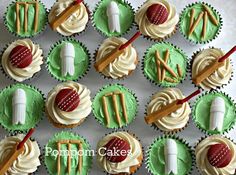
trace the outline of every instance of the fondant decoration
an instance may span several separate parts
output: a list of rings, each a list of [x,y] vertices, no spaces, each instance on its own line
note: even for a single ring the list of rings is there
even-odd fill
[[[38,25],[39,19],[38,21],[39,15],[39,4],[37,0],[35,1],[31,1],[23,2],[17,1],[16,4],[16,23],[17,33],[20,33],[21,22],[20,13],[20,5],[23,5],[24,7],[24,32],[27,32],[29,24],[28,26],[28,15],[29,15],[28,13],[29,5],[33,5],[35,6],[34,23],[34,32],[37,32],[38,30]]]
[[[126,125],[128,123],[128,119],[126,107],[125,100],[125,96],[122,92],[116,91],[118,92],[113,92],[105,94],[102,98],[103,108],[103,112],[104,110],[105,117],[107,124],[108,127],[110,124],[110,116],[108,110],[108,105],[106,99],[106,98],[111,97],[112,97],[112,101],[115,112],[116,119],[120,127],[121,127],[121,119],[120,114],[118,108],[117,100],[117,96],[121,96],[120,97],[122,108],[123,113],[125,120]]]
[[[13,114],[12,120],[12,124],[15,125],[21,124],[21,125],[25,124],[26,112],[26,103],[27,99],[25,91],[22,89],[18,89],[14,92],[12,100],[12,110],[13,108],[12,116]]]
[[[167,139],[166,141],[165,148],[165,174],[168,175],[172,174],[177,175],[178,170],[177,163],[177,158],[178,152],[177,145],[175,141],[176,140],[171,139]]]
[[[225,102],[223,98],[221,97],[216,97],[212,102],[210,112],[210,130],[213,130],[222,131],[223,127],[224,120],[225,108]]]
[[[72,89],[66,88],[68,89],[62,89],[61,92],[60,90],[56,96],[55,103],[60,110],[61,108],[61,110],[66,112],[70,112],[76,109],[78,106],[80,102],[79,94],[74,90]]]
[[[109,141],[104,147],[106,148],[106,157],[110,162],[117,163],[124,161],[128,155],[130,150],[130,146],[128,142],[127,141],[117,137],[115,137]],[[118,152],[116,154],[116,151],[120,151]]]
[[[19,46],[14,47],[11,51],[9,55],[9,57],[11,64],[15,67],[20,68],[24,68],[28,66],[32,63],[33,57],[31,50],[27,47],[22,45],[17,45]]]
[[[74,65],[75,55],[75,49],[73,44],[68,42],[67,42],[62,46],[60,54],[61,60],[61,73],[64,77],[65,76],[68,74],[71,76],[73,76],[75,71]]]
[[[73,2],[61,13],[59,15],[56,19],[55,17],[55,20],[50,23],[51,28],[54,30],[56,30],[56,28],[60,26],[63,22],[67,20],[72,14],[78,10],[79,10],[80,6],[80,3],[84,0],[76,0]]]
[[[108,4],[107,8],[108,24],[110,32],[116,32],[120,33],[120,23],[119,14],[120,14],[118,6],[116,2],[112,1]]]
[[[67,173],[70,174],[71,170],[71,159],[73,158],[71,154],[71,145],[73,144],[77,145],[78,149],[78,153],[82,153],[81,152],[83,149],[82,145],[84,144],[79,140],[61,140],[57,142],[57,149],[60,153],[61,149],[61,145],[64,144],[66,144],[68,149],[67,152],[68,150],[67,165]],[[82,154],[78,154],[78,163],[77,170],[78,174],[82,174],[83,158]],[[61,156],[63,155],[58,154],[57,161],[57,174],[60,175],[61,173]]]
[[[157,25],[163,24],[167,20],[169,15],[168,12],[168,11],[163,5],[159,4],[154,4],[150,6],[149,6],[146,12],[147,19],[148,19],[150,23]]]
[[[223,143],[218,144],[212,145],[211,145],[207,153],[207,157],[210,164],[215,167],[218,168],[222,168],[227,166],[231,161],[232,157],[232,153],[229,147]]]

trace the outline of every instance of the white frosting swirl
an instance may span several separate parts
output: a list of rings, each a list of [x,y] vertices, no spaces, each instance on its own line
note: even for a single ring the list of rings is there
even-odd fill
[[[102,72],[105,76],[112,77],[110,78],[117,79],[126,76],[133,70],[135,69],[138,62],[137,58],[137,54],[136,50],[131,46],[133,45],[129,45],[129,46],[125,48],[124,52],[117,58],[106,67]],[[97,61],[105,57],[109,54],[115,49],[119,46],[123,44],[128,41],[124,38],[120,38],[112,37],[105,40],[104,40],[99,49],[96,57],[96,61]]]
[[[155,121],[154,124],[160,129],[167,132],[177,130],[182,128],[185,127],[189,119],[189,114],[190,116],[191,110],[189,104],[186,102],[177,111],[173,112],[167,116],[164,117],[159,120]],[[179,89],[175,88],[167,88],[152,96],[150,103],[148,105],[147,109],[147,113],[148,115],[152,113],[161,109],[162,107],[167,105],[178,99],[183,99],[184,97],[182,93]]]
[[[179,20],[179,16],[177,12],[176,11],[175,7],[165,0],[147,0],[138,11],[135,16],[135,22],[138,24],[139,28],[139,29],[143,35],[151,37],[153,39],[162,39],[166,37],[175,31],[176,26]],[[163,24],[157,25],[150,23],[146,15],[147,8],[154,4],[159,4],[163,6],[167,9],[168,13],[168,17],[167,19]]]
[[[65,21],[58,27],[57,26],[56,31],[65,36],[69,36],[82,31],[85,29],[89,19],[89,17],[86,6],[82,3],[80,3],[80,8],[75,12]],[[58,0],[53,6],[48,16],[49,23],[50,23],[56,19],[69,5],[75,1],[73,0]]]
[[[15,80],[19,82],[21,82],[32,77],[33,77],[33,75],[41,70],[41,66],[43,63],[43,58],[42,53],[43,53],[42,49],[40,49],[39,45],[34,44],[31,40],[27,39],[22,39],[24,40],[18,40],[10,44],[6,50],[4,52],[2,56],[2,64],[3,68],[8,75]],[[30,65],[24,68],[19,68],[15,67],[11,64],[9,56],[12,50],[19,45],[25,46],[30,49],[33,57],[32,59],[33,59]]]
[[[213,135],[215,136],[211,136],[205,139],[198,144],[195,151],[196,157],[197,166],[198,166],[202,173],[202,174],[207,175],[232,175],[235,173],[236,161],[236,145],[228,139],[218,135]],[[208,160],[207,155],[209,149],[211,145],[219,144],[222,143],[226,145],[230,148],[232,154],[232,158],[230,163],[226,167],[220,168],[215,167],[210,164]]]
[[[66,125],[74,124],[78,123],[89,115],[91,111],[91,105],[92,105],[90,97],[90,90],[85,86],[75,82],[70,81],[63,83],[59,84],[50,91],[47,98],[46,103],[46,105],[47,111],[49,115],[54,122]],[[78,94],[80,99],[80,102],[77,108],[70,112],[66,112],[59,109],[55,103],[55,99],[60,90],[65,89],[68,88],[75,90]]]
[[[212,74],[200,83],[200,86],[204,89],[208,90],[212,89],[216,89],[218,87],[224,85],[222,84],[227,84],[230,79],[233,69],[229,58],[224,61],[224,66],[223,66],[218,69]],[[195,57],[193,61],[192,70],[192,76],[193,78],[197,76],[203,69],[211,64],[216,60],[222,57],[224,54],[220,49],[212,48],[208,48],[210,49],[206,49],[198,53]]]
[[[140,144],[139,141],[129,134],[130,133],[124,132],[116,132],[106,136],[101,140],[99,142],[97,146],[98,151],[97,160],[98,164],[107,172],[110,174],[126,173],[130,173],[130,167],[139,165],[140,164],[140,160],[137,159],[142,155],[142,149]],[[105,153],[99,154],[99,148],[103,148],[112,138],[117,137],[124,140],[128,142],[130,146],[131,154],[127,156],[127,158],[121,162],[117,163],[113,163],[106,159],[106,157],[107,156],[101,155]]]
[[[36,141],[31,141],[29,138],[24,145],[24,149],[23,153],[21,153],[13,163],[14,164],[10,167],[5,175],[27,175],[32,173],[36,171],[38,166],[42,165],[40,163],[39,157],[40,155],[40,150],[38,145]],[[0,164],[8,157],[11,152],[15,147],[15,145],[23,140],[24,136],[23,134],[17,134],[19,135],[7,137],[0,142]]]

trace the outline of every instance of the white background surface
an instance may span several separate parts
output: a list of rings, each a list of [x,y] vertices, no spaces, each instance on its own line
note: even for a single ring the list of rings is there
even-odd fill
[[[149,100],[149,96],[160,89],[144,78],[141,69],[141,63],[131,76],[122,81],[117,81],[105,80],[97,73],[96,73],[92,65],[87,75],[79,81],[79,82],[88,86],[92,93],[92,98],[103,85],[113,82],[118,82],[123,84],[135,92],[138,98],[140,106],[138,114],[134,122],[129,125],[127,129],[136,134],[141,140],[142,144],[146,149],[153,139],[161,135],[162,134],[144,123],[144,118],[145,106]],[[200,48],[206,48],[210,46],[213,46],[221,48],[226,51],[232,48],[236,40],[236,11],[235,0],[229,0],[225,1],[217,0],[204,0],[211,4],[221,13],[224,22],[223,29],[218,38],[209,44],[200,46],[194,46],[190,44],[178,33],[168,40],[169,41],[183,49],[189,57],[197,50]],[[112,131],[104,128],[95,120],[92,113],[85,122],[80,126],[71,130],[85,137],[90,143],[95,150],[97,141],[106,134]],[[87,46],[92,55],[98,46],[105,38],[92,28],[91,22],[86,32],[76,38]],[[47,143],[48,139],[52,137],[54,133],[61,131],[61,129],[54,128],[48,121],[45,116],[37,128],[34,136],[39,142],[42,147]],[[40,76],[32,80],[30,84],[34,85],[43,91],[45,95],[58,83],[54,78],[53,80],[43,66]],[[5,45],[6,44],[17,39],[17,38],[8,33],[3,24],[3,15],[7,5],[11,2],[8,0],[0,0],[0,49],[2,50]],[[43,47],[45,57],[47,56],[50,45],[62,38],[48,27],[43,34],[32,39]],[[191,120],[189,125],[183,132],[176,134],[185,139],[193,146],[204,134],[199,131],[193,124]],[[140,61],[142,60],[144,52],[150,45],[154,43],[140,37],[134,44],[138,52]],[[236,77],[235,74],[232,82],[222,90],[230,95],[234,100],[236,97]],[[194,91],[194,87],[191,83],[188,75],[187,80],[178,86],[186,95]],[[181,12],[184,7],[189,3],[195,2],[195,0],[170,0],[170,2],[174,3],[178,12]],[[91,175],[100,175],[104,174],[98,167],[95,161],[96,158],[94,156]],[[1,89],[13,83],[13,82],[4,77],[4,75],[0,74],[0,87]],[[142,4],[144,0],[129,0],[135,9]],[[93,10],[98,0],[86,0],[91,10]],[[143,175],[148,174],[144,163],[142,167],[136,174]],[[42,161],[42,166],[40,166],[38,174],[42,175],[47,174],[43,163]],[[41,0],[49,8],[53,5],[54,0]],[[0,129],[0,139],[3,139],[8,133],[1,128]],[[232,130],[227,135],[236,140],[235,132],[236,130]],[[135,32],[135,28],[123,37],[130,38]],[[234,65],[236,67],[236,54],[232,56]],[[195,169],[192,174],[198,174]]]

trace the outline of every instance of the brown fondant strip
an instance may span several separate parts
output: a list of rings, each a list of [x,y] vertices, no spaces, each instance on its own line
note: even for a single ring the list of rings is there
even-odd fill
[[[179,64],[177,64],[177,68],[178,76],[181,77],[183,76],[183,73]]]
[[[193,24],[189,32],[189,37],[191,35],[196,28],[199,23],[201,20],[203,16],[204,12],[201,12],[196,20]]]
[[[126,108],[125,96],[124,93],[120,93],[122,108],[122,109],[124,116],[126,124],[128,123],[128,118]]]
[[[169,77],[165,77],[165,79],[164,80],[171,83],[177,83],[177,81],[176,80]]]
[[[169,49],[167,49],[165,53],[164,61],[167,65],[168,64],[169,54]],[[162,69],[162,74],[161,78],[162,76],[162,81],[164,81],[165,77],[165,69]]]
[[[16,23],[17,33],[20,33],[20,20],[19,17],[20,19],[19,12],[19,2],[16,2]]]
[[[202,39],[204,39],[206,35],[207,28],[208,18],[207,12],[205,10],[204,14],[203,23],[202,35]]]
[[[120,127],[121,127],[121,124],[120,117],[118,109],[117,98],[115,94],[113,94],[112,97],[112,99],[114,107],[116,118],[117,121]]]
[[[57,149],[59,152],[59,154],[57,158],[57,174],[60,175],[60,170],[61,172],[60,168],[61,170],[60,161],[60,157],[61,143],[59,142],[57,142]]]
[[[83,155],[79,154],[79,159],[78,172],[80,174],[82,174],[82,170],[83,160]],[[81,143],[77,146],[79,146],[79,151],[83,150],[82,145],[82,143]]]
[[[157,49],[155,53],[156,53],[155,59],[156,67],[157,73],[156,71],[157,75],[157,81],[160,82],[161,82],[162,78],[161,77],[161,65],[159,59],[161,59],[160,56],[159,52]]]
[[[108,128],[110,124],[110,118],[107,105],[106,98],[105,96],[102,97],[103,109],[104,113],[107,126]]]
[[[193,7],[190,12],[190,20],[189,31],[189,33],[194,22],[195,9]]]
[[[214,15],[213,16],[210,10],[207,6],[207,5],[204,4],[203,6],[205,10],[206,10],[209,17],[211,21],[214,25],[218,26],[218,22],[219,23],[217,19],[216,19]]]
[[[35,12],[34,25],[34,32],[37,32],[38,30],[38,24],[39,20],[38,22],[39,14],[39,4],[37,0],[36,0],[35,7]]]
[[[24,31],[27,32],[28,28],[28,10],[29,6],[26,2],[25,4],[24,11]]]

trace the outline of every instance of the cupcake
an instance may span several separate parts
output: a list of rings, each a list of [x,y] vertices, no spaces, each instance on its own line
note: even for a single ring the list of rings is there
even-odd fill
[[[35,44],[31,40],[27,39],[22,39],[24,40],[17,40],[8,45],[6,49],[4,51],[2,55],[2,60],[1,60],[3,72],[12,79],[18,82],[22,82],[31,78],[37,73],[41,70],[41,66],[43,63],[43,56],[42,54],[43,52],[39,45]]]
[[[43,31],[46,27],[47,21],[47,11],[45,7],[42,3],[41,1],[35,0],[16,0],[11,3],[7,8],[7,9],[5,13],[4,20],[5,25],[10,33],[11,33],[18,37],[32,37],[38,34]]]
[[[92,108],[91,106],[92,104],[90,97],[90,90],[85,86],[75,82],[70,81],[59,84],[51,90],[48,94],[46,101],[46,114],[49,119],[49,120],[55,127],[60,128],[72,128],[80,125],[90,113]]]
[[[225,61],[221,62],[221,66],[217,69],[211,74],[204,79],[200,81],[199,77],[206,68],[210,68],[215,62],[223,56],[225,55],[223,51],[221,49],[215,48],[209,48],[207,49],[201,50],[194,54],[192,58],[191,64],[192,78],[193,82],[196,86],[200,86],[202,89],[206,90],[210,90],[219,88],[229,83],[233,74],[233,68],[231,63],[230,58],[226,59]]]
[[[47,58],[47,66],[48,70],[53,77],[60,81],[73,80],[77,80],[86,74],[87,71],[89,67],[89,59],[90,55],[87,48],[81,43],[80,42],[73,39],[65,39],[58,42],[52,46]]]
[[[235,156],[236,149],[236,145],[230,140],[229,139],[219,135],[214,135],[203,139],[197,144],[195,152],[197,166],[201,174],[208,175],[231,175],[235,174],[236,164],[236,154]]]
[[[197,99],[193,107],[193,119],[198,128],[199,128],[203,131],[209,134],[221,134],[227,132],[231,129],[232,129],[235,123],[236,106],[235,105],[231,98],[227,95],[221,92],[214,91],[212,92],[206,93]]]
[[[195,2],[195,3],[188,5],[183,11],[180,16],[180,21],[179,25],[180,31],[186,39],[192,43],[199,44],[207,43],[211,41],[216,38],[220,32],[222,27],[222,23],[223,23],[220,15],[212,6],[206,3],[202,2]]]
[[[55,134],[48,142],[45,147],[45,163],[48,173],[48,174],[53,175],[66,174],[75,175],[79,174],[81,175],[85,175],[89,174],[89,172],[92,166],[92,152],[90,144],[82,137],[76,134],[69,132],[61,132],[56,134]]]
[[[176,32],[176,28],[179,20],[179,17],[175,7],[167,1],[165,0],[148,0],[140,7],[135,16],[135,21],[137,24],[141,33],[147,38],[158,41],[166,39],[170,37]]]
[[[132,25],[134,21],[134,11],[130,4],[127,1],[123,0],[111,0],[113,1],[107,0],[101,0],[97,5],[93,13],[93,24],[94,26],[99,32],[108,37],[116,36],[120,36],[128,32],[132,26]]]
[[[167,133],[171,133],[183,130],[187,125],[189,120],[189,116],[191,112],[191,109],[188,103],[189,102],[185,102],[180,108],[166,116],[163,117],[151,123],[155,128]],[[146,111],[147,115],[145,119],[147,123],[147,118],[150,118],[155,112],[177,100],[185,98],[185,97],[179,89],[175,88],[166,88],[159,92],[158,92],[151,97],[151,100],[147,106],[147,107]]]
[[[123,86],[118,84],[110,84],[112,85],[107,85],[101,88],[94,98],[92,108],[93,106],[93,113],[97,121],[102,125],[108,128],[116,129],[119,128],[126,126],[132,122],[134,120],[137,113],[138,104],[137,99],[133,92],[130,91],[130,90]]]
[[[6,130],[11,131],[20,131],[24,132],[28,130],[37,126],[37,125],[41,120],[43,115],[44,107],[44,98],[41,92],[34,87],[29,85],[21,84],[15,84],[10,86],[9,86],[4,89],[0,92],[0,107],[1,105],[0,112],[0,123]]]
[[[10,157],[12,157],[12,154],[15,153],[15,159],[12,160],[12,165],[8,168],[6,173],[3,174],[15,175],[19,174],[21,175],[32,174],[36,172],[41,164],[40,161],[40,149],[38,144],[35,140],[28,139],[24,145],[23,148],[19,149],[19,151],[16,150],[18,143],[22,141],[25,135],[21,134],[16,134],[18,135],[7,137],[0,141],[0,171],[2,174],[6,161],[11,160]]]
[[[105,171],[106,173],[111,174],[119,175],[124,174],[130,175],[135,173],[141,165],[142,164],[143,156],[142,147],[140,142],[136,139],[134,135],[127,132],[121,131],[117,132],[115,132],[107,135],[100,140],[97,145],[97,162],[101,169]]]
[[[52,7],[49,13],[48,18],[49,23],[51,28],[56,31],[63,36],[71,36],[71,35],[80,33],[85,30],[86,27],[89,20],[89,13],[88,9],[84,3],[78,0],[57,0]]]
[[[147,152],[146,161],[147,168],[150,174],[157,175],[171,174],[186,175],[191,174],[192,169],[193,165],[193,153],[190,146],[184,140],[174,136],[161,136],[163,137],[156,138],[153,142],[149,147]]]
[[[101,74],[108,78],[115,79],[121,79],[126,77],[132,73],[136,68],[138,63],[138,57],[136,49],[131,45],[130,45],[123,50],[123,53],[117,57],[111,62],[103,69],[101,70],[96,67],[99,66],[104,63],[102,62],[103,63],[98,62],[109,56],[115,50],[121,45],[127,42],[128,41],[124,38],[110,37],[112,38],[105,39],[101,45],[100,46],[98,50],[95,54],[95,67],[98,72],[101,72]]]
[[[163,87],[173,87],[177,85],[185,79],[187,70],[187,61],[188,59],[185,53],[179,48],[170,43],[164,42],[160,42],[162,43],[157,43],[148,48],[145,54],[143,61],[143,66],[142,66],[145,77],[150,81],[154,83]]]

